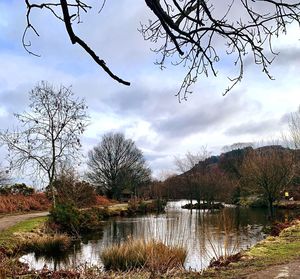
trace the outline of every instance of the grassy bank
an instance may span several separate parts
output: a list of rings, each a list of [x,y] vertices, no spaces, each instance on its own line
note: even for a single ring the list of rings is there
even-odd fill
[[[45,222],[49,219],[46,217],[38,217],[21,222],[0,233],[0,251],[8,256],[13,257],[17,257],[21,254],[28,252],[34,252],[40,254],[53,254],[63,252],[69,248],[71,244],[71,240],[69,236],[61,234],[53,234],[47,233],[44,229]]]
[[[257,271],[262,270],[275,265],[279,265],[298,260],[300,260],[300,221],[295,221],[291,227],[285,229],[276,237],[270,236],[247,251],[246,251],[241,254],[241,258],[238,262],[229,264],[228,266],[215,269],[209,269],[205,271],[201,278],[242,278]]]
[[[16,234],[20,234],[29,233],[37,230],[43,226],[47,219],[47,217],[37,217],[39,218],[34,218],[24,221],[22,221],[15,225],[1,232],[0,233],[0,247],[4,250],[5,250],[9,253],[13,253],[19,249],[20,242],[17,240],[20,238],[16,237]]]
[[[26,275],[26,278],[44,278],[46,273],[48,277],[65,278],[91,278],[96,279],[113,278],[117,279],[122,278],[128,279],[179,278],[185,279],[190,278],[217,278],[221,279],[234,278],[245,278],[249,275],[261,270],[265,270],[275,265],[279,265],[295,261],[300,261],[300,221],[294,221],[292,226],[287,228],[280,232],[279,236],[270,236],[250,249],[241,253],[239,261],[219,265],[218,267],[208,269],[201,274],[196,272],[188,272],[179,267],[182,265],[182,260],[177,261],[177,264],[168,270],[164,268],[160,273],[158,268],[145,268],[145,261],[140,265],[136,264],[135,259],[132,261],[134,266],[141,268],[138,270],[122,271],[103,271],[96,267],[79,267],[73,270],[66,271],[62,270],[55,272],[44,270],[37,273],[33,273],[17,262],[18,254],[13,254],[11,257],[1,258],[1,246],[7,249],[16,250],[18,242],[16,236],[39,230],[47,219],[44,217],[29,220],[22,222],[6,231],[0,233],[0,270],[5,270],[3,277],[0,272],[0,278],[9,278],[9,274],[21,274]],[[154,266],[162,263],[162,259],[158,257],[154,257]],[[110,259],[116,256],[117,252],[109,251],[110,255],[105,255]],[[132,248],[132,244],[126,247],[125,252],[122,250],[121,256],[125,256],[127,249]],[[164,246],[159,245],[158,248],[165,250],[169,253]],[[184,253],[180,253],[179,259],[183,259]],[[131,256],[135,254],[128,250]],[[152,246],[150,251],[155,251]],[[147,256],[152,253],[146,252]],[[149,251],[149,249],[144,250]]]

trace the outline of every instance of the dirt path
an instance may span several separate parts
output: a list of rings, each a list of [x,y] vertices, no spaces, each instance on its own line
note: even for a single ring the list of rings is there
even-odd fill
[[[14,215],[4,216],[0,218],[0,231],[4,230],[18,223],[19,222],[33,218],[38,217],[48,216],[49,212],[37,212],[35,213],[30,213],[26,214]]]
[[[297,261],[281,265],[273,266],[269,268],[252,274],[245,278],[250,279],[261,279],[259,278],[266,279],[279,279],[288,278],[299,279],[300,277],[300,260]]]

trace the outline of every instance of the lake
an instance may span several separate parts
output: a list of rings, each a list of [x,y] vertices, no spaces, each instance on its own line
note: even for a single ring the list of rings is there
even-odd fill
[[[242,249],[246,249],[264,238],[263,228],[269,224],[268,215],[267,210],[260,209],[238,208],[232,206],[228,206],[221,210],[217,210],[213,212],[201,210],[193,210],[192,215],[188,209],[181,209],[181,206],[189,202],[182,200],[168,203],[166,209],[166,213],[158,215],[150,215],[126,218],[124,217],[109,219],[103,223],[103,228],[95,233],[84,237],[80,242],[75,243],[71,251],[63,255],[58,255],[54,258],[38,257],[33,253],[28,254],[21,257],[20,261],[28,263],[31,268],[40,269],[46,264],[48,268],[55,269],[73,267],[83,264],[102,266],[100,255],[103,249],[113,244],[122,242],[129,238],[138,239],[153,239],[160,240],[169,245],[181,245],[186,247],[188,252],[185,264],[186,269],[200,270],[207,267],[212,258],[217,258],[222,255],[226,255],[236,253]],[[283,220],[289,218],[287,211],[279,212],[278,219]]]

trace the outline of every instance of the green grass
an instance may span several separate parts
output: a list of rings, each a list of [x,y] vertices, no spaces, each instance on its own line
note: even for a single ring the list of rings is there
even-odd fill
[[[243,253],[243,258],[241,261],[234,263],[223,269],[217,270],[210,269],[205,271],[202,278],[218,278],[222,279],[229,278],[242,278],[256,271],[265,269],[274,265],[278,265],[297,260],[300,260],[300,221],[297,224],[282,231],[278,237],[268,237],[263,241],[259,243],[247,251]]]
[[[38,218],[33,218],[28,220],[22,221],[11,227],[1,232],[0,233],[0,246],[9,252],[13,253],[15,249],[18,249],[19,242],[16,240],[15,233],[27,233],[36,230],[44,225],[48,218],[46,217],[36,217]]]

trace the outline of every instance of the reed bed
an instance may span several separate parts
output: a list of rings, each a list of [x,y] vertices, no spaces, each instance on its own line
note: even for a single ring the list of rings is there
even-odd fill
[[[100,256],[106,270],[112,270],[125,271],[142,268],[145,270],[159,272],[163,273],[172,269],[179,269],[183,267],[187,254],[187,252],[185,248],[177,246],[168,246],[161,242],[153,240],[149,241],[129,239],[125,242],[105,249]]]
[[[70,247],[72,243],[70,237],[64,234],[60,234],[50,235],[45,234],[39,235],[34,233],[32,234],[23,234],[18,238],[19,244],[19,248],[20,246],[22,251],[34,252],[38,255],[42,254],[43,255],[54,255],[60,253],[66,252]]]

